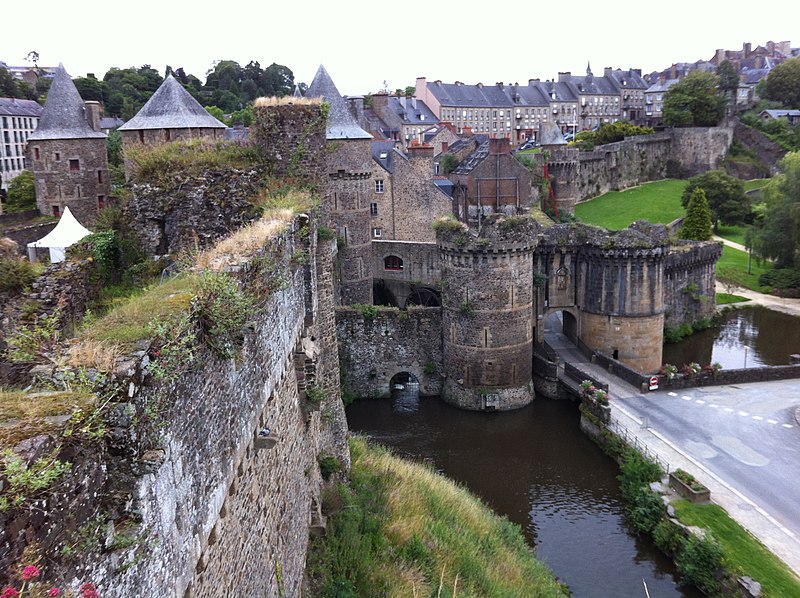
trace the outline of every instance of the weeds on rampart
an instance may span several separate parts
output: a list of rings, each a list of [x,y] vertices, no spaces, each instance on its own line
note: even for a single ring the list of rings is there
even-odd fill
[[[21,362],[52,358],[60,337],[61,308],[57,308],[51,314],[38,316],[31,323],[19,325],[7,339],[9,348],[8,355],[11,361]]]
[[[3,454],[2,462],[0,462],[0,476],[6,479],[7,485],[0,495],[0,512],[5,512],[11,509],[16,508],[37,497],[50,487],[52,483],[71,468],[71,464],[62,462],[55,458],[56,450],[47,457],[39,458],[29,466],[22,457],[7,448]]]
[[[125,152],[125,159],[131,167],[133,178],[136,182],[147,182],[163,188],[171,188],[190,177],[204,175],[207,171],[228,168],[247,169],[259,164],[261,159],[257,148],[247,145],[222,141],[214,142],[198,139],[193,139],[152,146],[139,146],[127,148]]]

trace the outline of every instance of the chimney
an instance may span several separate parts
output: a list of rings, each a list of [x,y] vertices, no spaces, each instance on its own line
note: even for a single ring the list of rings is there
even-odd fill
[[[604,70],[604,76],[609,77],[611,77],[613,73],[613,67],[605,67]]]
[[[489,138],[489,155],[495,155],[510,154],[510,146],[508,138],[502,137],[504,138]]]
[[[88,123],[92,130],[99,132],[100,130],[100,103],[97,101],[85,101],[85,115]]]
[[[388,94],[384,93],[378,93],[373,95],[372,102],[372,107],[375,112],[380,115],[382,111],[386,109],[388,105]]]
[[[410,159],[429,158],[433,159],[434,150],[433,146],[429,145],[415,144],[411,144],[408,148],[408,155]]]
[[[571,79],[571,72],[559,72],[558,75],[558,82],[569,82]]]
[[[462,137],[469,138],[473,136],[472,128],[468,125],[465,125],[462,129]]]

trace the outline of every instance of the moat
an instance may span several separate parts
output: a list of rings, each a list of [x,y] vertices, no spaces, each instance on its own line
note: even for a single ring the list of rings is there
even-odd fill
[[[625,521],[623,504],[617,482],[618,466],[579,430],[577,404],[540,399],[520,410],[489,414],[454,409],[437,398],[423,398],[418,401],[397,398],[359,401],[347,408],[349,430],[370,436],[374,440],[393,448],[399,456],[431,463],[439,471],[475,492],[494,510],[520,525],[539,559],[543,560],[577,597],[645,596],[644,582],[652,596],[701,596],[695,590],[678,587],[675,566],[650,543],[635,536]]]

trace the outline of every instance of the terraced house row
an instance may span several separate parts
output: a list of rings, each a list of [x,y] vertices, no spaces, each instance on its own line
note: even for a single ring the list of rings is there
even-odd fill
[[[498,83],[494,85],[430,82],[424,76],[416,80],[416,98],[424,103],[438,119],[452,123],[461,134],[465,129],[498,137],[506,137],[514,144],[537,138],[540,123],[555,123],[564,134],[594,128],[604,124],[626,119],[643,125],[647,120],[645,94],[650,85],[643,77],[639,69],[626,70],[606,68],[601,76],[595,76],[588,65],[586,75],[580,76],[567,72],[560,73],[556,81],[529,80],[525,85]]]

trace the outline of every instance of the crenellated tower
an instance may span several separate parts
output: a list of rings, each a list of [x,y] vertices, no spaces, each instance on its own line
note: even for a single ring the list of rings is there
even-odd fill
[[[440,251],[442,278],[442,300],[443,368],[446,376],[443,392],[443,400],[462,408],[476,410],[507,410],[526,406],[534,397],[532,382],[532,357],[534,334],[533,255],[537,242],[537,224],[527,217],[502,217],[494,215],[484,219],[480,234],[455,221],[445,221],[439,228],[437,239]]]

